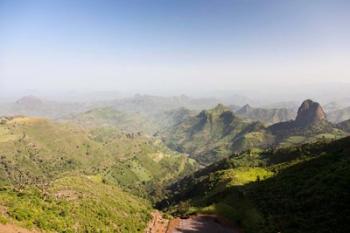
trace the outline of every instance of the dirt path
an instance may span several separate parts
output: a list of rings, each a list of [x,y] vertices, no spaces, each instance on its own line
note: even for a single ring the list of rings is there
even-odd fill
[[[156,211],[152,213],[152,219],[148,225],[147,229],[146,229],[145,233],[166,233],[169,224],[169,220],[163,218],[160,212]]]
[[[11,224],[0,224],[0,232],[3,233],[39,233],[39,231],[25,229],[15,225]]]
[[[220,222],[218,218],[214,216],[206,215],[191,216],[190,218],[184,219],[176,218],[170,221],[162,218],[160,212],[155,212],[153,215],[153,220],[151,221],[146,233],[240,233],[240,231],[235,229]]]
[[[167,233],[239,233],[239,231],[233,229],[232,227],[226,226],[218,220],[218,218],[214,216],[202,215],[198,215],[200,216],[193,216],[187,219],[176,219],[177,223],[172,226],[169,229]]]

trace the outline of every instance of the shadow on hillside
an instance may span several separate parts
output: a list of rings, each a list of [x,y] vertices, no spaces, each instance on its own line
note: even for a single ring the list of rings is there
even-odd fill
[[[175,233],[238,233],[238,232],[229,227],[225,226],[219,222],[219,221],[216,217],[212,216],[197,216],[190,218],[181,220],[181,224],[172,232]]]

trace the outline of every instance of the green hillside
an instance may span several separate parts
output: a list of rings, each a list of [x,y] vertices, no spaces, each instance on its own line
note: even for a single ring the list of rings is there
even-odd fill
[[[98,108],[94,109],[65,118],[65,120],[68,120],[78,124],[84,127],[96,128],[97,127],[110,127],[117,128],[123,131],[130,133],[136,133],[141,132],[151,134],[155,133],[158,129],[158,126],[147,118],[148,117],[140,113],[134,112],[121,112],[114,109],[110,107],[104,108]]]
[[[259,122],[248,122],[238,117],[225,106],[219,105],[212,109],[203,111],[198,115],[188,117],[176,125],[165,130],[161,133],[164,142],[171,148],[178,151],[189,154],[191,158],[196,160],[203,165],[208,165],[225,157],[250,149],[265,149],[271,147],[288,147],[308,143],[316,142],[320,140],[334,140],[344,137],[348,134],[331,123],[327,121],[325,114],[322,108],[318,103],[311,100],[305,100],[299,108],[298,114],[295,120],[287,121],[274,124],[268,127]]]
[[[258,131],[264,128],[262,124],[258,123],[248,123],[235,116],[228,108],[222,105],[218,105],[214,109],[206,110],[195,116],[187,118],[176,126],[163,133],[165,143],[170,147],[178,151],[190,154],[191,157],[203,164],[209,164],[233,153],[243,150],[247,148],[263,146],[270,140],[269,136],[263,133],[257,133],[253,134],[252,132]]]
[[[40,187],[29,185],[20,190],[5,186],[0,189],[0,203],[2,210],[5,210],[5,214],[1,214],[1,223],[13,223],[31,229],[38,229],[53,232],[126,232],[142,232],[150,218],[151,206],[146,201],[129,194],[114,186],[104,184],[93,177],[79,176],[68,176],[52,181],[43,191]]]
[[[168,198],[158,203],[159,207],[181,215],[197,212],[214,213],[225,217],[242,226],[246,232],[264,232],[268,233],[275,232],[299,233],[328,232],[348,232],[350,228],[349,220],[350,198],[348,190],[350,183],[350,137],[332,142],[323,142],[276,150],[260,151],[251,151],[221,161],[197,172],[168,187]]]
[[[158,140],[135,133],[124,133],[112,127],[92,128],[85,128],[69,123],[59,123],[40,118],[22,117],[3,117],[0,126],[0,173],[1,205],[5,215],[1,218],[5,222],[19,222],[20,225],[61,232],[69,232],[61,229],[68,229],[72,232],[142,232],[149,217],[150,209],[150,203],[139,198],[141,197],[151,200],[150,192],[154,195],[161,190],[162,186],[197,169],[197,165],[194,161],[179,153],[171,151]]]

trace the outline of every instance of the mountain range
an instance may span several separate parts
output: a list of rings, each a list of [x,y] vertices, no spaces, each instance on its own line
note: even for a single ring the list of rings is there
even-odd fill
[[[320,104],[311,100],[304,100],[293,117],[287,117],[290,112],[287,108],[283,109],[254,108],[247,105],[240,108],[219,104],[210,109],[211,100],[182,97],[165,97],[137,96],[129,99],[82,105],[60,104],[39,99],[35,97],[25,97],[10,105],[16,106],[11,110],[24,116],[0,116],[0,230],[7,226],[38,232],[141,232],[154,222],[155,211],[162,211],[163,222],[180,221],[195,214],[214,215],[225,220],[248,233],[253,232],[269,233],[273,232],[304,233],[349,232],[348,205],[349,170],[350,126],[349,120],[334,124],[329,121],[327,115]],[[59,112],[58,106],[66,111]]]
[[[254,108],[247,104],[238,110],[234,111],[235,115],[240,116],[239,117],[248,119],[252,121],[259,121],[266,125],[271,125],[276,123],[290,120],[294,118],[295,114],[294,109],[280,108]]]
[[[340,138],[347,134],[328,121],[324,112],[320,104],[311,100],[305,100],[300,106],[295,120],[288,121],[277,123],[267,127],[263,123],[247,121],[239,117],[228,108],[222,105],[217,105],[214,109],[202,111],[198,115],[190,117],[173,127],[168,128],[163,134],[163,140],[169,147],[174,149],[183,153],[187,153],[201,163],[206,165],[226,156],[249,149],[253,149],[266,148],[272,146],[285,146],[313,141],[319,138]]]

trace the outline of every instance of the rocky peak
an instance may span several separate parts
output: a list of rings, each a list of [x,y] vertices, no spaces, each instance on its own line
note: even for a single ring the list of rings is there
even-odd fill
[[[16,104],[27,106],[38,106],[44,103],[42,101],[40,98],[33,96],[25,96],[20,99],[16,101]]]
[[[230,112],[230,109],[222,104],[218,104],[217,106],[209,110],[204,110],[197,116],[203,120],[204,121],[208,120],[211,122],[216,119],[218,119],[224,115],[224,117],[228,117],[227,113],[232,115],[231,117],[233,117],[233,114],[231,110]]]
[[[210,113],[219,114],[219,115],[223,113],[223,112],[230,111],[230,109],[222,104],[218,104],[217,106],[210,110],[209,111]]]
[[[299,108],[298,111],[297,116],[295,121],[298,127],[299,126],[304,127],[310,125],[321,122],[321,121],[326,120],[326,115],[320,104],[309,99],[305,100]]]
[[[247,104],[245,105],[236,112],[240,114],[245,114],[249,112],[253,109],[249,104]]]

